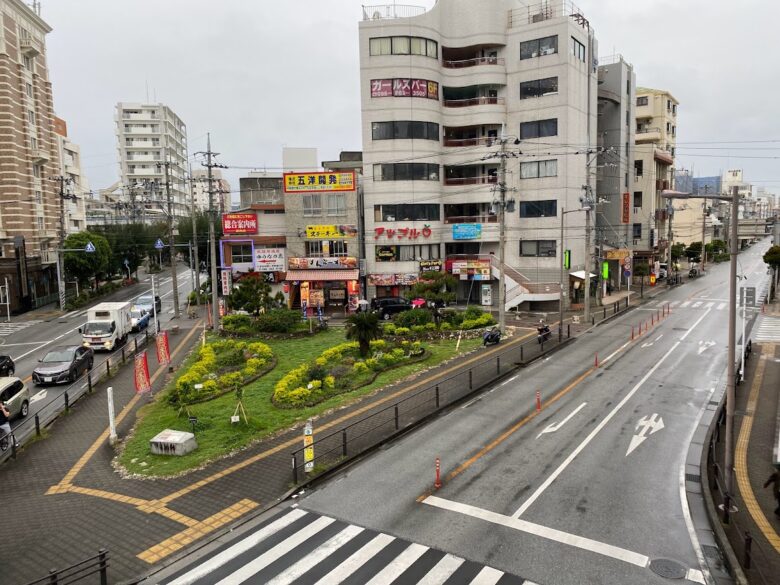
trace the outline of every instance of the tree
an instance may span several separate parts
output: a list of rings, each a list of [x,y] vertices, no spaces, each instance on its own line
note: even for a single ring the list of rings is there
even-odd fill
[[[685,254],[689,261],[699,261],[701,257],[702,251],[702,242],[698,241],[699,242],[692,242],[685,250]]]
[[[370,342],[375,339],[379,338],[381,333],[378,314],[371,312],[360,312],[352,315],[347,319],[346,335],[347,339],[358,342],[360,354],[363,358],[367,357],[370,351]]]
[[[677,260],[682,257],[685,252],[685,245],[681,243],[676,243],[672,245],[671,254],[673,261]]]
[[[204,262],[208,265],[210,262],[210,258],[208,246],[208,214],[201,211],[196,211],[195,218],[199,261]],[[176,236],[177,243],[188,243],[193,240],[192,220],[190,216],[179,220],[177,223],[178,236]],[[221,222],[218,217],[215,221],[215,238],[217,243],[222,236],[222,227]]]
[[[271,295],[271,288],[269,284],[265,282],[262,274],[254,272],[249,272],[234,286],[233,290],[228,298],[228,302],[230,307],[235,310],[242,309],[252,314],[256,315],[260,313],[261,308],[267,311],[277,307],[276,298]]]
[[[108,267],[111,256],[111,248],[106,238],[97,233],[85,231],[69,235],[64,242],[65,249],[84,250],[90,241],[95,247],[95,252],[76,251],[64,253],[64,264],[66,272],[72,275],[83,285],[88,284],[91,277],[95,277],[95,285],[97,286],[98,281],[105,273]]]
[[[457,285],[457,279],[449,273],[432,271],[423,273],[420,280],[412,286],[406,295],[409,299],[422,298],[429,302],[442,303],[448,303],[455,300],[455,293],[451,292]]]
[[[780,245],[775,245],[770,247],[763,257],[764,262],[776,271],[780,269]]]

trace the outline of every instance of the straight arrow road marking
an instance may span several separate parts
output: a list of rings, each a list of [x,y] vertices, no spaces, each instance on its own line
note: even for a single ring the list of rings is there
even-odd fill
[[[585,402],[580,405],[565,418],[565,419],[558,423],[554,423],[545,428],[537,437],[537,439],[544,434],[554,432],[558,430],[563,426],[576,415],[579,411],[585,407],[587,403]]]
[[[45,399],[47,395],[47,390],[45,389],[40,391],[30,398],[30,402],[31,404],[37,402],[37,401]]]
[[[699,341],[698,355],[699,354],[700,355],[705,351],[716,344],[716,342],[712,341]]]
[[[649,416],[646,416],[639,420],[635,428],[637,434],[633,435],[626,455],[627,456],[631,453],[651,435],[664,428],[664,424],[660,415],[655,413]]]

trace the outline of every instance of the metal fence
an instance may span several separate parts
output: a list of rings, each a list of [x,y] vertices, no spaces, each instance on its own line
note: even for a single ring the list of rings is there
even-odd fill
[[[317,437],[311,444],[315,455],[310,461],[305,461],[305,446],[297,449],[291,453],[292,480],[295,485],[311,479],[333,467],[374,447],[447,407],[494,383],[501,378],[545,354],[558,348],[572,339],[570,323],[564,323],[563,327],[555,328],[548,339],[542,343],[535,337],[521,344],[512,344],[493,351],[482,360],[452,375],[435,378],[427,385],[392,403],[379,405],[362,418],[349,423],[334,431]],[[613,318],[629,309],[627,300],[595,311],[591,320],[592,325]]]
[[[100,585],[108,585],[109,552],[105,549],[100,549],[97,555],[63,569],[59,570],[51,570],[47,576],[27,583],[26,585],[69,585],[83,580],[94,575],[98,575]]]
[[[92,393],[96,384],[115,375],[119,368],[133,359],[134,355],[138,350],[147,346],[154,337],[148,329],[128,339],[127,343],[101,360],[95,360],[91,369],[65,388],[64,392],[42,405],[34,415],[30,415],[11,430],[15,440],[9,442],[9,450],[0,453],[0,463],[17,456],[17,448],[15,443],[22,444],[34,437],[39,437],[43,429],[52,423],[61,413],[69,410],[75,402],[85,395]]]

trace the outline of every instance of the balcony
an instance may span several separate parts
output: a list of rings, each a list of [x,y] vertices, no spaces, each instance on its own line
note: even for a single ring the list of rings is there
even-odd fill
[[[488,203],[465,203],[461,204],[445,204],[444,209],[444,224],[470,223],[498,223],[498,216],[491,212],[491,205]]]
[[[662,133],[660,128],[654,127],[637,127],[635,138],[637,144],[651,142],[660,142],[662,138]]]
[[[483,145],[488,147],[493,145],[497,139],[501,127],[497,125],[488,125],[485,126],[444,127],[444,132],[443,145],[446,147],[461,147]],[[480,136],[484,129],[488,136]]]
[[[24,36],[20,38],[19,44],[21,52],[25,55],[29,57],[33,57],[37,56],[42,53],[42,48],[40,44],[37,40],[32,37],[28,36]]]
[[[449,107],[454,108],[483,105],[503,105],[505,101],[504,97],[490,96],[485,96],[483,97],[477,97],[461,99],[445,99],[443,103],[444,107]]]
[[[459,60],[444,60],[442,63],[443,67],[451,69],[457,69],[466,68],[484,65],[505,65],[505,61],[504,58],[494,57],[476,57],[472,58]]]
[[[584,29],[589,29],[589,23],[579,8],[568,0],[543,0],[545,1],[514,9],[509,12],[508,26],[509,29],[541,22],[548,20],[569,16],[576,23]]]
[[[34,162],[39,163],[45,162],[50,160],[49,153],[44,149],[40,147],[35,148],[31,149],[32,155]]]
[[[363,20],[380,20],[404,18],[408,18],[423,15],[426,11],[425,7],[412,5],[399,5],[394,4],[390,5],[383,5],[363,6]]]
[[[457,165],[453,166],[444,166],[444,185],[466,185],[495,184],[498,180],[498,169],[495,167],[489,167],[485,165]],[[472,213],[456,213],[459,215],[469,215]]]

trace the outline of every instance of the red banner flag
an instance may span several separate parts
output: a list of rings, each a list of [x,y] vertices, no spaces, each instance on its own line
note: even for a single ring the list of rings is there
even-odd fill
[[[164,331],[157,335],[156,340],[157,359],[159,364],[164,365],[168,365],[171,361],[170,354],[168,332]]]
[[[134,361],[134,373],[136,393],[151,392],[151,385],[146,351],[136,354]]]

